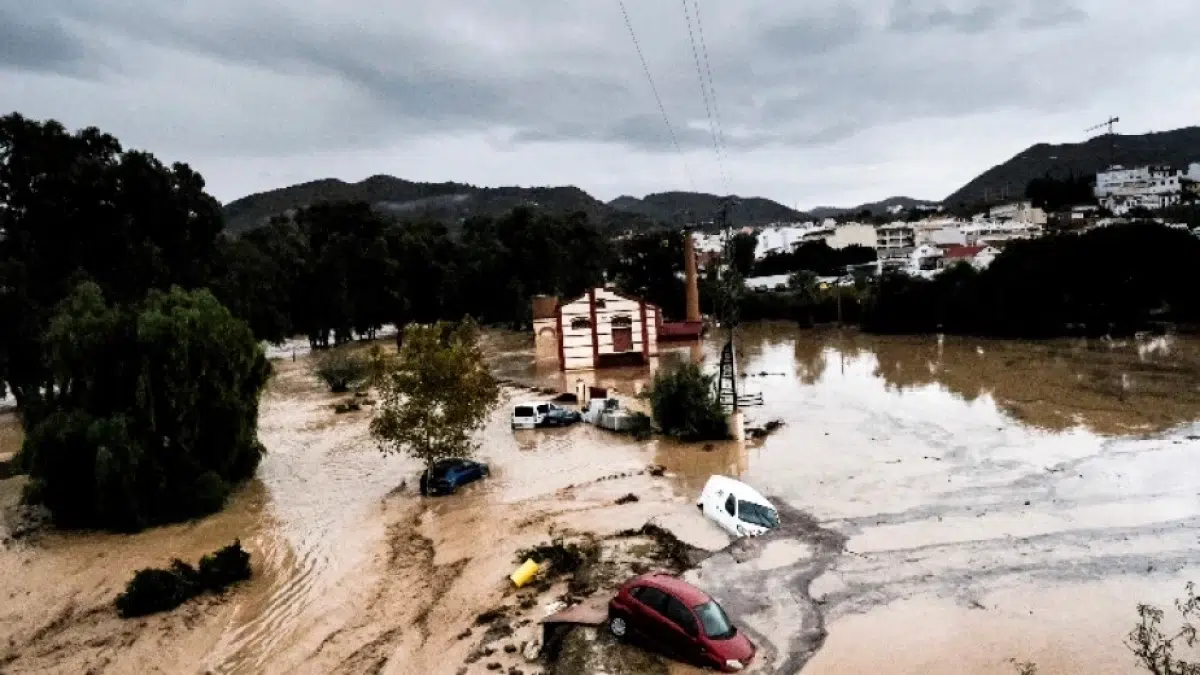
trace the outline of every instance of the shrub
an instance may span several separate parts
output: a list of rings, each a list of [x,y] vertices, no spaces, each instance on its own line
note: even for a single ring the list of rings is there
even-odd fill
[[[205,591],[220,593],[233,584],[251,578],[250,555],[242,549],[239,540],[232,544],[202,558],[198,569],[178,559],[173,560],[169,569],[148,568],[137,571],[122,593],[115,600],[116,609],[122,618],[132,618],[171,610]]]
[[[696,364],[685,363],[672,370],[659,372],[653,381],[650,397],[654,417],[664,434],[690,442],[728,439],[728,433],[725,415],[717,397],[712,376],[705,375]]]
[[[115,602],[118,613],[122,618],[131,618],[171,610],[195,596],[199,592],[194,580],[197,572],[189,565],[179,560],[174,560],[170,569],[160,569],[150,568],[137,571],[123,593],[118,596]]]
[[[29,432],[21,453],[36,488],[27,494],[50,509],[58,526],[105,528],[126,531],[205,515],[221,508],[235,484],[252,476],[263,453],[257,438],[258,397],[271,371],[264,353],[245,323],[236,319],[206,291],[153,292],[137,306],[108,306],[95,284],[82,284],[59,308],[43,341],[55,379],[38,396],[29,398],[24,414]]]
[[[315,375],[327,385],[333,393],[345,393],[364,384],[370,376],[370,364],[367,358],[346,348],[334,348],[318,357],[314,370]]]
[[[653,435],[652,419],[647,415],[639,411],[632,414],[632,424],[630,432],[638,441],[649,440]]]
[[[204,589],[219,593],[232,584],[251,578],[250,554],[241,547],[239,539],[232,544],[202,558],[199,564],[199,580]]]

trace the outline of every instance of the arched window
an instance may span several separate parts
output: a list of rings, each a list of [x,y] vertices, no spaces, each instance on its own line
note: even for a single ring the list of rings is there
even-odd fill
[[[591,328],[591,323],[589,319],[582,317],[577,317],[572,320],[570,325],[571,329],[576,330],[588,329]]]
[[[628,328],[632,327],[632,320],[629,316],[623,315],[619,315],[612,318],[611,323],[612,327],[617,328]]]

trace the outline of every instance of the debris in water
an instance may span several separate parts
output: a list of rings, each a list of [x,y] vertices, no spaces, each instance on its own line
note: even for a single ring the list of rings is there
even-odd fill
[[[660,477],[664,475],[665,471],[665,467],[658,465],[651,465],[648,467],[648,471],[651,476]]]
[[[615,503],[618,505],[628,504],[629,503],[638,502],[639,500],[638,496],[632,493],[629,493],[617,499]]]
[[[506,616],[508,610],[504,607],[498,607],[482,612],[476,617],[475,624],[478,625],[483,625],[492,623]],[[469,628],[466,632],[469,634]]]

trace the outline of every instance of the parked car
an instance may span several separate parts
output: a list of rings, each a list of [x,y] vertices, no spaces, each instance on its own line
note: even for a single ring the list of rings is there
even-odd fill
[[[744,483],[725,476],[713,475],[706,483],[697,505],[705,515],[733,536],[757,536],[779,525],[778,513],[769,501],[754,489]]]
[[[420,491],[422,495],[431,496],[453,494],[458,487],[479,480],[490,475],[489,467],[484,463],[467,459],[454,458],[435,461],[430,469],[422,473],[420,480]]]
[[[653,573],[636,577],[625,583],[608,605],[608,626],[613,635],[620,640],[637,638],[675,658],[726,672],[737,672],[748,666],[757,650],[750,640],[736,629],[720,605],[703,591],[677,578],[665,574]]]
[[[565,426],[579,422],[582,418],[579,412],[568,409],[549,403],[522,402],[514,405],[511,420],[513,429],[531,429],[537,427],[554,427]]]
[[[542,420],[541,426],[553,427],[568,426],[580,422],[582,418],[581,413],[549,403],[549,409]]]
[[[511,420],[512,427],[515,429],[532,429],[541,424],[550,410],[550,404],[546,403],[522,402],[514,405]]]

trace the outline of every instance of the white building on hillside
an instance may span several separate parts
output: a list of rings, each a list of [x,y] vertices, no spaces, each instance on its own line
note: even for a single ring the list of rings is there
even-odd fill
[[[1200,181],[1200,163],[1192,163],[1186,172],[1166,166],[1149,166],[1130,168],[1115,166],[1108,171],[1098,173],[1094,193],[1102,205],[1117,215],[1124,215],[1134,208],[1159,209],[1178,204],[1181,200],[1184,192],[1193,184]]]
[[[904,261],[910,257],[916,245],[913,225],[903,222],[896,222],[875,227],[877,256],[881,263],[888,261]]]
[[[1023,201],[999,205],[991,208],[989,212],[989,218],[996,221],[1011,222],[1032,225],[1047,225],[1047,216],[1043,209],[1037,208],[1030,201]]]
[[[877,235],[875,227],[869,224],[853,223],[848,223],[835,228],[825,239],[828,246],[835,249],[842,249],[852,245],[874,248],[877,242]]]

